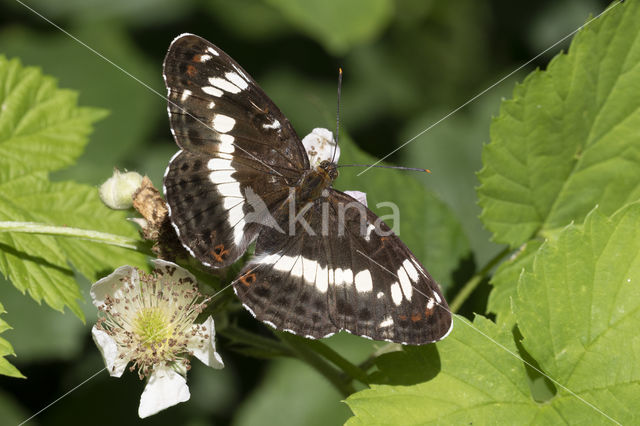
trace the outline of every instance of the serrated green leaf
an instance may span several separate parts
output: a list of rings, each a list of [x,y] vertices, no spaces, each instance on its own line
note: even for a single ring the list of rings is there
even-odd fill
[[[36,196],[30,195],[16,197],[22,205],[29,205],[29,212],[35,221],[112,233],[127,237],[135,238],[139,236],[132,224],[126,220],[126,214],[121,211],[115,211],[106,207],[99,198],[97,188],[72,182],[56,182],[33,188],[32,192],[36,190],[42,191]],[[140,253],[116,247],[70,238],[59,237],[57,241],[63,251],[74,267],[91,281],[95,280],[105,273],[109,273],[116,267],[126,264],[143,268],[147,268],[146,257]]]
[[[366,193],[369,208],[380,216],[391,215],[393,210],[386,205],[378,204],[391,202],[399,207],[399,236],[427,268],[433,277],[446,288],[452,283],[451,273],[457,266],[461,258],[468,253],[468,242],[460,224],[451,210],[420,183],[406,171],[377,169],[372,169],[360,176],[356,175],[365,169],[357,168],[340,169],[340,175],[336,181],[336,187],[342,190],[358,190]],[[340,164],[373,164],[377,160],[362,151],[346,137],[342,137],[340,141],[341,151]],[[397,225],[387,220],[389,226]]]
[[[47,172],[72,164],[82,151],[93,122],[105,115],[103,110],[77,107],[77,94],[71,91],[58,89],[54,80],[34,68],[23,68],[17,60],[9,61],[0,56],[0,100],[2,107],[0,114],[0,221],[34,222],[115,233],[131,237],[137,236],[132,225],[127,223],[123,213],[109,210],[99,201],[96,188],[73,183],[51,183],[47,177]],[[77,303],[80,293],[75,281],[73,267],[92,281],[122,264],[143,265],[145,260],[142,255],[121,249],[71,238],[3,231],[0,235],[0,271],[22,292],[28,292],[37,303],[43,300],[53,308],[62,311],[66,305],[79,317],[84,317]]]
[[[19,378],[24,378],[24,377],[17,368],[12,365],[5,357],[9,355],[15,355],[12,345],[6,340],[0,337],[0,375],[2,375]],[[0,319],[0,333],[12,328],[4,321],[4,320]],[[0,314],[6,313],[2,304],[0,302]]]
[[[80,93],[82,104],[107,108],[111,114],[96,125],[81,161],[66,169],[56,172],[55,180],[78,179],[93,184],[101,183],[111,174],[114,166],[132,169],[139,160],[147,155],[139,147],[149,142],[158,120],[166,121],[165,102],[153,95],[139,83],[76,43],[71,42],[68,36],[58,31],[47,33],[32,28],[10,26],[0,29],[0,43],[3,53],[21,58],[23,62],[40,66],[49,74],[56,76],[60,86],[72,88]],[[75,36],[159,92],[165,92],[158,66],[159,56],[154,63],[133,41],[130,33],[122,27],[120,21],[109,20],[105,21],[93,20],[89,23],[79,18],[71,18],[76,24],[72,31]],[[86,2],[74,10],[93,9]],[[166,33],[166,47],[175,34]],[[138,6],[131,5],[133,10]]]
[[[0,242],[5,245],[5,251],[0,253],[0,269],[22,293],[26,291],[38,302],[42,300],[55,309],[61,310],[67,305],[79,318],[84,317],[76,301],[80,296],[70,264],[90,280],[94,280],[119,266],[126,264],[142,267],[145,263],[145,258],[142,254],[120,248],[103,245],[77,239],[34,234],[0,233]],[[0,184],[0,220],[36,222],[109,232],[131,237],[137,236],[133,226],[127,222],[124,213],[110,210],[102,204],[94,187],[69,182],[53,183],[48,181],[43,173],[35,173]]]
[[[267,0],[268,3],[280,10],[285,17],[296,27],[321,43],[329,51],[338,54],[343,54],[353,46],[370,40],[380,33],[392,17],[393,9],[393,3],[389,0],[354,0],[347,2],[336,0],[325,1],[317,0]]]
[[[50,306],[57,310],[62,311],[64,306],[68,306],[78,317],[82,318],[82,313],[77,303],[80,296],[78,288],[74,280],[73,272],[54,237],[44,235],[1,232],[0,237],[0,270],[23,294],[26,290],[32,298],[38,302],[43,300]],[[36,196],[40,191],[31,192],[37,185],[44,186],[50,184],[45,178],[43,173],[36,173],[5,182],[0,182],[0,221],[34,221],[28,210],[30,205],[16,202],[19,196],[27,195]]]
[[[428,381],[435,377],[440,369],[439,357],[437,350],[436,345],[428,345],[420,347],[410,346],[402,346],[400,350],[378,356],[375,361],[378,370],[371,374],[369,378],[369,383],[397,385],[412,385]]]
[[[581,30],[574,39],[568,53],[556,56],[545,71],[536,71],[515,88],[513,99],[503,102],[500,115],[491,125],[491,142],[483,151],[484,168],[479,174],[481,185],[478,191],[484,225],[494,233],[494,240],[517,246],[534,236],[576,221],[581,222],[594,205],[599,205],[605,214],[612,213],[627,203],[640,198],[640,112],[640,25],[640,4],[636,2],[614,2],[610,10]]]
[[[538,362],[544,371],[606,413],[624,424],[638,422],[640,385],[640,373],[636,367],[640,361],[640,338],[637,331],[640,323],[640,210],[640,203],[633,203],[609,218],[603,215],[600,208],[594,209],[587,217],[583,226],[572,225],[558,232],[557,239],[546,242],[535,257],[532,270],[523,274],[518,285],[518,296],[515,306],[515,312],[525,348]],[[572,403],[571,411],[578,408]]]
[[[490,321],[478,315],[472,325],[481,332],[473,330],[470,323],[462,317],[455,316],[453,333],[437,345],[437,352],[425,347],[414,349],[414,356],[420,357],[427,370],[440,366],[440,370],[433,380],[410,386],[372,385],[370,389],[351,395],[346,401],[356,416],[345,423],[350,426],[359,425],[379,425],[402,424],[407,425],[430,424],[492,424],[498,419],[500,424],[527,424],[540,415],[538,406],[531,401],[524,367],[520,361],[497,345],[494,341],[513,352],[517,352],[510,331],[499,331],[497,326]],[[546,421],[554,421],[551,410],[541,409],[547,413]],[[405,359],[408,355],[400,353],[387,355]]]
[[[437,344],[437,353],[427,346],[388,355],[385,364],[379,365],[384,373],[392,373],[400,368],[396,363],[405,362],[410,369],[422,362],[424,370],[438,373],[431,381],[408,386],[374,385],[369,389],[352,394],[346,402],[355,414],[346,424],[350,426],[360,425],[493,424],[610,424],[612,418],[625,424],[635,424],[638,409],[632,401],[637,401],[637,383],[630,382],[618,388],[604,383],[592,383],[588,389],[570,388],[573,394],[560,387],[556,396],[542,405],[532,399],[528,378],[523,364],[519,357],[512,332],[480,316],[471,323],[459,316],[455,316],[453,334]],[[615,381],[617,371],[610,371],[604,358],[600,358],[600,364],[589,372],[596,374],[609,370],[609,383]],[[542,315],[536,305],[529,303],[522,306],[531,316]],[[547,335],[549,339],[541,343],[545,348],[554,347],[554,338]],[[635,362],[627,365],[627,371],[634,371]],[[599,397],[595,408],[587,404],[595,399]],[[571,334],[572,328],[566,328],[565,334]],[[385,365],[391,367],[387,372]]]
[[[512,304],[516,296],[517,284],[522,271],[530,268],[533,262],[534,256],[539,248],[542,244],[542,240],[536,239],[528,242],[524,245],[506,261],[501,264],[496,270],[490,282],[493,287],[487,303],[487,311],[496,314],[498,323],[514,323],[515,319],[512,314]]]
[[[7,60],[4,56],[0,57],[0,180],[5,180],[31,171],[53,171],[72,164],[82,152],[87,142],[93,123],[106,115],[106,111],[93,108],[81,108],[77,106],[77,94],[73,91],[58,89],[53,77],[43,76],[39,69],[32,67],[23,67],[17,59]]]

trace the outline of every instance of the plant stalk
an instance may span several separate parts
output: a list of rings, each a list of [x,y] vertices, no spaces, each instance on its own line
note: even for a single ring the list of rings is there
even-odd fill
[[[131,238],[113,234],[91,230],[62,226],[50,225],[32,222],[0,221],[0,232],[30,233],[54,236],[73,237],[84,240],[135,250],[139,250],[139,240]]]

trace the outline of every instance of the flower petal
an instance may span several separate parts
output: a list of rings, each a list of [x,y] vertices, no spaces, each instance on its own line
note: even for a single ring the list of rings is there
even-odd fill
[[[158,282],[161,287],[171,290],[172,295],[179,297],[183,297],[181,301],[176,301],[177,304],[183,302],[187,304],[191,303],[193,296],[189,290],[190,290],[197,286],[197,280],[189,271],[174,263],[160,259],[153,259],[154,270],[159,276]]]
[[[124,371],[129,361],[129,359],[120,358],[120,351],[115,341],[105,332],[94,326],[92,329],[92,333],[93,339],[101,353],[109,374],[113,377],[120,377]]]
[[[149,378],[146,386],[141,396],[140,404],[138,412],[140,418],[144,418],[177,404],[189,400],[190,394],[185,378],[169,367],[163,366],[161,367],[156,367]]]
[[[223,361],[219,354],[215,350],[215,334],[214,321],[210,315],[202,324],[194,324],[193,328],[197,327],[210,337],[206,341],[202,341],[197,335],[190,338],[189,343],[187,347],[194,355],[197,358],[206,365],[213,368],[220,369],[224,367]]]
[[[340,149],[334,140],[333,134],[330,130],[323,128],[314,128],[311,133],[305,136],[302,140],[302,142],[308,155],[311,167],[314,168],[318,166],[322,161],[327,160],[337,163],[340,155]]]
[[[344,191],[344,193],[352,197],[365,206],[368,206],[367,202],[366,193],[358,191]]]
[[[104,305],[106,297],[109,296],[115,299],[123,299],[125,295],[122,288],[127,284],[132,282],[135,287],[139,287],[139,278],[138,271],[132,266],[125,265],[117,269],[111,274],[101,279],[92,285],[90,293],[91,295],[93,304],[98,308]]]

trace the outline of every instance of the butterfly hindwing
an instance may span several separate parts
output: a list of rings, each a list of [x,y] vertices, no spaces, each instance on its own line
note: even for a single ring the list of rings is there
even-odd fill
[[[312,233],[297,221],[293,237],[265,227],[262,231],[257,242],[255,258],[246,265],[234,287],[238,296],[256,317],[280,329],[287,329],[308,337],[320,338],[342,330],[374,339],[413,344],[419,344],[441,340],[451,329],[451,315],[437,285],[405,245],[375,214],[346,194],[330,189],[328,196],[317,199],[302,217]],[[323,208],[328,212],[325,228],[328,232],[323,235]],[[278,220],[283,226],[290,220],[286,213]],[[377,223],[379,231],[370,228]]]
[[[410,344],[419,344],[437,341],[446,336],[451,330],[452,320],[448,306],[437,284],[409,249],[391,229],[370,210],[348,195],[330,188],[329,202],[331,211],[338,217],[336,229],[344,229],[344,236],[337,235],[327,240],[335,247],[330,251],[339,253],[335,262],[339,268],[342,263],[341,280],[334,274],[333,299],[331,317],[339,328],[378,340],[386,340]]]
[[[164,181],[164,190],[167,197],[171,220],[181,241],[193,256],[209,266],[220,267],[229,265],[239,258],[246,250],[247,246],[255,239],[263,225],[269,225],[269,210],[275,208],[287,198],[288,191],[279,178],[274,176],[272,182],[260,172],[236,162],[219,158],[207,159],[199,154],[194,154],[187,151],[180,151],[172,160],[167,170]]]

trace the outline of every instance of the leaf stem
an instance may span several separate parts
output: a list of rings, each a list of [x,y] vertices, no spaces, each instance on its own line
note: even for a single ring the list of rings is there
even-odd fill
[[[366,372],[375,365],[375,362],[378,357],[384,354],[398,351],[402,351],[402,345],[395,343],[387,343],[379,348],[364,361],[357,366],[362,370]]]
[[[113,234],[91,230],[62,226],[58,226],[32,222],[0,221],[0,232],[11,232],[30,233],[56,236],[71,237],[134,250],[140,250],[139,240],[131,238]]]
[[[307,363],[332,383],[345,398],[355,392],[355,388],[350,383],[346,383],[342,380],[340,372],[329,364],[306,344],[306,339],[286,332],[275,332],[276,335],[294,351],[299,358]]]
[[[275,355],[280,355],[294,357],[296,354],[289,347],[289,346],[271,338],[264,337],[237,327],[232,326],[228,326],[223,329],[216,332],[233,342],[231,343],[236,343],[236,342],[267,351],[271,352]]]
[[[482,269],[477,272],[468,280],[449,305],[452,313],[456,313],[475,289],[489,273],[493,268],[497,264],[507,255],[510,253],[511,249],[506,247],[491,259]]]
[[[357,380],[364,384],[368,384],[368,380],[366,372],[343,357],[326,344],[317,340],[310,340],[306,339],[306,344],[343,371],[351,380]]]

